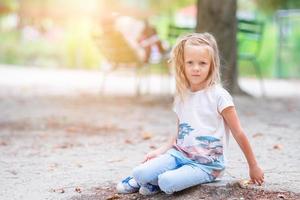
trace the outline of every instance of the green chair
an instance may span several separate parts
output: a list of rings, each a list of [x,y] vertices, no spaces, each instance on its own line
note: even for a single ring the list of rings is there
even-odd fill
[[[168,27],[168,41],[170,45],[171,46],[175,45],[177,38],[182,35],[188,33],[194,32],[195,30],[195,29],[188,27],[179,27],[172,24],[171,23]]]
[[[260,81],[260,85],[263,97],[265,95],[265,91],[262,74],[261,71],[261,67],[258,61],[258,58],[261,50],[263,34],[264,30],[264,24],[262,21],[252,20],[238,19],[237,29],[238,31],[238,57],[239,61],[243,60],[251,63],[255,70],[256,74]]]

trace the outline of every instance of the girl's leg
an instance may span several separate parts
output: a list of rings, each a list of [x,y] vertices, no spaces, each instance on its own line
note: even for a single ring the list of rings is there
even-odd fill
[[[175,158],[172,156],[168,154],[163,154],[144,163],[140,165],[133,169],[133,176],[137,183],[141,185],[145,185],[149,183],[154,185],[158,185],[158,176],[163,173],[169,170],[175,169],[178,165]]]
[[[177,191],[181,191],[181,190],[203,183],[212,182],[213,180],[212,176],[208,174],[199,167],[194,166],[190,165],[183,165],[183,166],[179,168],[174,170],[168,171],[158,176],[158,184],[161,190],[168,194],[171,194]]]

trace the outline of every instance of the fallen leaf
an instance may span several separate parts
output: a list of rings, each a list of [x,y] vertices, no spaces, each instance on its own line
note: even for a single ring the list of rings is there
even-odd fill
[[[7,142],[0,140],[0,146],[7,146]]]
[[[17,172],[14,170],[10,170],[9,172],[14,175],[17,175]]]
[[[0,129],[18,130],[27,130],[31,128],[32,127],[32,123],[31,125],[28,121],[10,121],[6,122],[0,122]]]
[[[58,120],[51,117],[51,118],[46,119],[46,127],[48,128],[57,129],[62,127],[62,123],[58,121]]]
[[[124,159],[112,159],[110,160],[106,161],[110,163],[119,162],[123,160]]]
[[[153,137],[152,133],[148,132],[142,132],[142,137],[144,140],[148,140],[152,138]]]
[[[245,112],[245,116],[255,116],[257,114],[254,112]]]
[[[71,133],[77,133],[82,131],[83,130],[78,127],[74,126],[69,126],[71,127],[67,127],[65,130],[66,132]]]
[[[66,192],[65,191],[62,187],[61,189],[58,189],[57,192],[62,193]]]
[[[263,134],[261,133],[255,133],[252,137],[254,138],[263,136]]]
[[[56,188],[58,189],[53,189],[50,191],[57,193],[64,193],[66,191],[62,188]]]
[[[132,140],[128,139],[126,139],[125,142],[127,144],[133,144]]]
[[[278,149],[279,150],[283,149],[283,146],[280,144],[275,144],[273,147],[273,149]]]
[[[82,165],[78,163],[75,165],[79,168],[83,167],[82,166]]]
[[[48,166],[48,171],[52,171],[58,167],[58,164],[56,163],[54,163]]]
[[[54,147],[57,148],[65,149],[74,147],[75,145],[71,143],[65,143],[57,145]]]

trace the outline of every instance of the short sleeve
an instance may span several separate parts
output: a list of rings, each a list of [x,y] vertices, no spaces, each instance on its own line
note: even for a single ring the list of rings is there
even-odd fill
[[[225,89],[221,88],[221,89],[218,95],[218,103],[217,101],[218,107],[218,112],[221,113],[225,108],[229,107],[234,106],[233,100],[232,97]]]

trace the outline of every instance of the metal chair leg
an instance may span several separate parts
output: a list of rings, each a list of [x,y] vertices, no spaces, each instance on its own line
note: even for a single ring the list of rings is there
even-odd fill
[[[255,59],[253,59],[252,62],[256,72],[257,76],[260,80],[260,85],[262,93],[262,96],[266,96],[266,95],[263,79],[262,74],[260,68],[260,66],[257,60]]]

